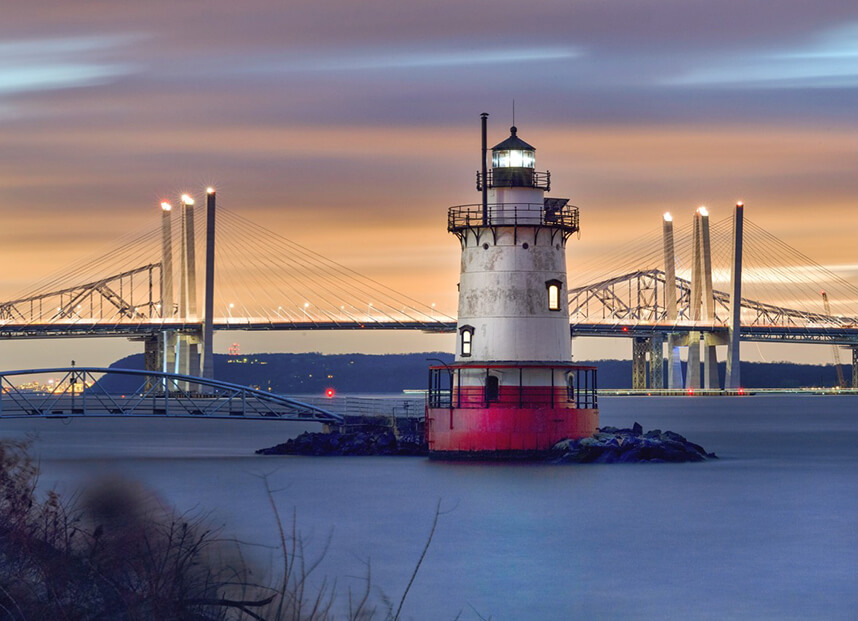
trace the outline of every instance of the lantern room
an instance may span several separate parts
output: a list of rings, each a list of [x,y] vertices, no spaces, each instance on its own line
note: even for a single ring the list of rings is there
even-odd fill
[[[510,129],[510,137],[493,147],[491,151],[491,170],[486,171],[487,188],[532,188],[546,191],[550,190],[550,172],[535,172],[535,148],[517,136],[517,128],[513,125]],[[482,175],[477,173],[478,189],[482,189]],[[495,197],[496,201],[504,197]],[[520,201],[517,197],[514,201]]]
[[[503,168],[535,168],[535,148],[519,138],[517,135],[517,128],[513,125],[510,129],[511,134],[510,137],[492,148],[492,166],[494,169]]]

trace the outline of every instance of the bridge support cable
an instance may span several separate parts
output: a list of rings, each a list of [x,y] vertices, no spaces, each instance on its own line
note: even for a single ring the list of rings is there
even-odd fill
[[[828,316],[854,319],[858,312],[858,287],[842,278],[827,268],[818,264],[799,251],[793,248],[746,217],[745,222],[745,254],[743,258],[743,286],[758,299],[764,299],[776,306],[785,306],[807,312],[809,317],[822,315],[815,311],[818,307],[819,291],[823,289],[828,291],[833,311]]]
[[[323,408],[286,397],[229,383],[197,377],[148,371],[87,367],[0,371],[0,418],[57,417],[61,418],[113,416],[120,417],[174,417],[248,419],[259,418],[339,424],[342,417]],[[32,388],[33,379],[46,375],[59,376],[59,380],[45,387]]]
[[[251,295],[250,303],[241,302],[244,319],[267,320],[273,323],[290,322],[329,323],[385,323],[407,325],[423,322],[429,331],[454,319],[441,314],[431,306],[417,301],[237,215],[221,207],[218,213],[229,233],[219,236],[218,262],[250,274],[257,290],[264,292],[263,301]],[[223,279],[223,284],[218,286],[219,296],[247,297],[238,282],[227,283],[228,278],[220,269],[218,279]],[[254,239],[253,248],[241,244],[237,239]],[[233,315],[231,320],[239,324],[242,320]]]

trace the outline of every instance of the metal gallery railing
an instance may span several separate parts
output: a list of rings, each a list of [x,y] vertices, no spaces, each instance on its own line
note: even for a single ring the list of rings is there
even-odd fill
[[[508,408],[565,408],[596,409],[598,405],[597,382],[597,367],[566,364],[542,365],[488,364],[457,365],[433,366],[429,368],[429,385],[426,398],[428,407],[433,409]],[[540,385],[532,386],[535,374],[540,376]],[[557,381],[556,374],[559,370],[564,381]]]
[[[579,207],[567,204],[558,205],[552,202],[544,203],[489,203],[485,207],[481,204],[472,204],[453,206],[448,209],[448,231],[457,234],[467,229],[477,227],[508,226],[534,226],[551,227],[561,230],[566,236],[579,231]]]

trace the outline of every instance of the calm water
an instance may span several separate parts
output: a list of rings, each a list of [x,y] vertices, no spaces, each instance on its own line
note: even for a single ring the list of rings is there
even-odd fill
[[[406,618],[435,619],[507,619],[855,619],[858,511],[858,397],[758,396],[740,398],[602,398],[602,424],[675,430],[722,456],[722,460],[698,464],[548,466],[437,463],[418,458],[319,458],[254,456],[251,450],[276,443],[301,429],[278,421],[1,421],[0,435],[39,434],[33,449],[42,462],[42,484],[67,492],[107,472],[140,480],[180,510],[208,511],[211,521],[242,540],[266,545],[275,541],[275,525],[260,476],[268,473],[281,512],[290,516],[293,508],[311,551],[320,552],[329,533],[332,541],[320,571],[357,590],[369,559],[374,584],[397,602],[424,545],[439,498],[445,513],[406,605]],[[271,552],[255,547],[250,554],[258,565],[268,567]]]

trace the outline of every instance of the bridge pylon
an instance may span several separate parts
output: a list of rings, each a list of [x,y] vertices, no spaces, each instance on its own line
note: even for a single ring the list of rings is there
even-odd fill
[[[669,211],[663,215],[663,243],[665,274],[664,302],[666,322],[675,323],[678,315],[676,289],[671,285],[676,282],[675,263],[675,252],[673,226],[673,218]],[[680,336],[674,333],[667,333],[668,360],[667,379],[667,389],[681,389],[683,384],[679,344]]]
[[[180,289],[179,312],[183,321],[197,322],[197,295],[194,208],[194,199],[185,193],[181,198],[183,207],[181,216],[182,220]],[[183,375],[200,376],[200,358],[199,345],[202,339],[202,334],[195,332],[179,334],[179,373]]]
[[[692,267],[690,313],[692,321],[708,323],[714,321],[714,296],[712,276],[709,214],[706,206],[702,206],[695,211],[694,219],[692,249]],[[702,331],[694,331],[689,334],[689,348],[686,378],[686,389],[702,388],[719,388],[716,350],[707,333]],[[704,366],[702,378],[700,366],[701,361]]]
[[[730,279],[730,313],[728,323],[729,329],[725,384],[725,389],[738,389],[741,385],[740,361],[741,311],[741,287],[744,219],[743,214],[744,203],[738,202],[735,207],[733,222],[731,272]]]

